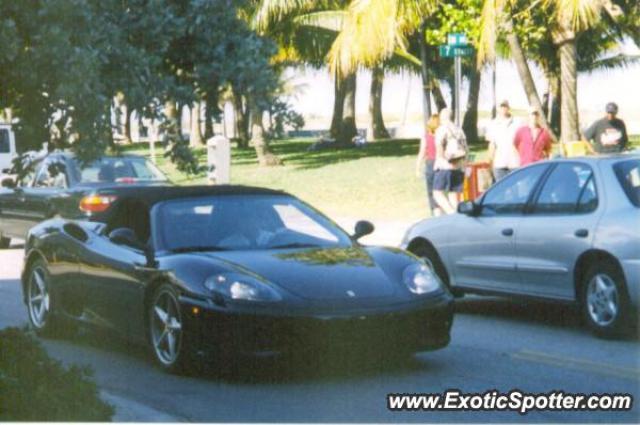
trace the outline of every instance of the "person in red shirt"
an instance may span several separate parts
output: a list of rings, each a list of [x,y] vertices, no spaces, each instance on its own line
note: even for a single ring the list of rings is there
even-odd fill
[[[551,137],[547,129],[542,127],[540,120],[539,112],[535,109],[531,109],[529,115],[529,124],[518,129],[514,137],[514,144],[518,151],[520,158],[520,166],[524,166],[541,160],[549,158],[551,151]]]
[[[421,141],[416,163],[416,177],[425,177],[426,189],[432,216],[437,216],[441,215],[441,211],[433,197],[434,164],[436,155],[435,136],[435,132],[439,125],[439,116],[435,114],[430,117],[427,123],[427,131],[425,136]],[[424,165],[424,172],[422,170]]]

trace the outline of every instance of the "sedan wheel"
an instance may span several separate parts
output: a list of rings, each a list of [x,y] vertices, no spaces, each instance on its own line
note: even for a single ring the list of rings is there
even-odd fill
[[[614,322],[619,312],[619,295],[614,281],[607,274],[597,274],[589,282],[587,290],[587,308],[592,321],[599,326],[607,326]]]
[[[624,331],[626,326],[632,323],[627,319],[631,314],[624,277],[616,265],[609,262],[601,262],[591,266],[587,272],[583,281],[583,307],[585,319],[593,332],[602,337],[609,337],[618,335]]]
[[[154,356],[159,365],[165,369],[172,371],[176,371],[182,366],[184,354],[182,318],[179,301],[174,289],[169,284],[164,284],[158,288],[154,295],[150,304],[149,313],[149,321],[150,341]]]

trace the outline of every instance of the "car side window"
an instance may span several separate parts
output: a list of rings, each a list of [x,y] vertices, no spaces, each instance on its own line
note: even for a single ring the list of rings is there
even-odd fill
[[[47,188],[67,188],[66,168],[63,162],[55,161],[45,161],[45,162],[38,172],[34,183],[34,187]]]
[[[495,184],[486,194],[482,200],[482,205],[481,215],[486,216],[522,214],[532,192],[540,178],[548,168],[548,164],[541,164],[512,173]]]
[[[592,211],[597,207],[597,196],[593,179],[593,173],[590,167],[584,164],[576,163],[561,163],[552,171],[541,190],[533,210],[533,214],[565,214],[584,213]]]

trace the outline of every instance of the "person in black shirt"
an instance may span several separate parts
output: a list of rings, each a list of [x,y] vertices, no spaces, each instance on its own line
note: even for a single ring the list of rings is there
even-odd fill
[[[606,116],[596,121],[585,131],[584,135],[587,141],[591,142],[596,152],[601,153],[607,153],[620,152],[624,150],[628,142],[628,137],[625,124],[623,120],[617,118],[618,107],[615,103],[611,102],[606,105]]]

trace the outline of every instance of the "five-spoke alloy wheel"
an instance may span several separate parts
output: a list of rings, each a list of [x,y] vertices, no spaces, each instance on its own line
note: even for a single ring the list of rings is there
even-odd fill
[[[173,372],[181,369],[184,364],[185,358],[185,349],[184,344],[182,315],[176,291],[168,284],[164,284],[157,288],[152,297],[149,307],[149,334],[153,356],[157,363],[163,368]]]

